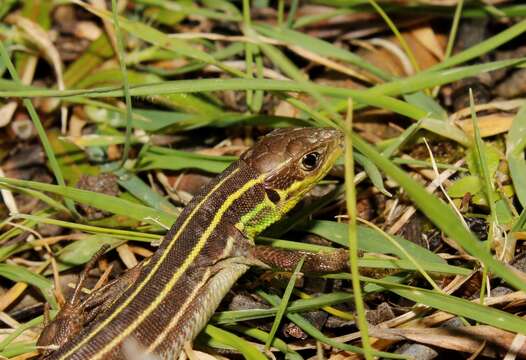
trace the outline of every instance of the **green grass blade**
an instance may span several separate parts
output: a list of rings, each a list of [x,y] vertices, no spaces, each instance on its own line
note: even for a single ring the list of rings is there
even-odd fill
[[[513,120],[512,125],[508,133],[506,145],[506,155],[515,192],[519,201],[523,208],[526,208],[526,175],[526,160],[524,156],[524,150],[526,146],[526,106],[523,105]]]
[[[490,52],[496,48],[508,42],[526,31],[526,20],[522,20],[516,24],[497,34],[483,41],[478,44],[455,55],[428,69],[428,71],[434,71],[449,68],[476,58]]]
[[[36,350],[36,341],[29,342],[25,341],[26,342],[18,342],[8,345],[5,349],[0,352],[0,356],[4,358],[9,359],[13,358],[21,354],[24,358],[28,358],[24,354],[32,352]]]
[[[39,289],[42,294],[46,300],[52,307],[52,308],[57,310],[58,306],[54,296],[53,287],[53,283],[41,275],[35,273],[31,271],[24,267],[16,265],[10,264],[0,264],[0,276],[4,277],[12,281],[19,282],[23,282],[31,285]]]
[[[27,110],[36,129],[45,152],[48,158],[49,164],[52,171],[58,184],[64,186],[65,182],[61,170],[43,126],[37,113],[30,99],[23,99],[23,103]],[[16,85],[20,86],[22,83],[2,41],[0,41],[0,55],[10,74]],[[71,201],[66,201],[66,205],[73,214],[77,214]]]
[[[126,240],[98,234],[89,236],[86,239],[75,241],[65,246],[56,257],[59,262],[68,266],[71,267],[87,263],[103,245],[109,245],[111,249],[123,244]]]
[[[285,28],[273,27],[266,24],[254,24],[253,27],[257,32],[265,36],[287,43],[287,44],[300,47],[322,56],[340,60],[354,65],[368,71],[382,79],[388,80],[394,77],[367,61],[349,51],[338,47],[326,41],[307,35],[303,33]]]
[[[132,110],[131,97],[129,93],[129,83],[127,73],[127,69],[125,60],[124,47],[119,21],[119,17],[117,13],[117,0],[111,0],[112,16],[115,32],[117,52],[123,84],[123,89],[125,100],[126,110],[125,114],[126,118],[125,142],[120,166],[122,167],[128,159],[131,143],[130,139],[132,130]]]
[[[393,196],[387,190],[384,185],[382,176],[376,165],[375,165],[365,157],[358,153],[355,153],[353,156],[357,163],[361,165],[374,186],[382,193],[389,197]]]
[[[288,15],[287,14],[287,19],[285,25],[287,28],[291,28],[294,20],[295,18],[299,3],[299,0],[292,0],[290,5]]]
[[[0,187],[14,191],[15,191],[29,195],[30,197],[38,199],[45,203],[52,208],[58,211],[61,211],[67,213],[70,211],[60,203],[51,197],[41,192],[34,190],[22,187],[3,184]]]
[[[461,17],[464,1],[462,0],[458,0],[455,10],[452,23],[444,56],[444,60],[450,58],[456,38],[459,24]]]
[[[242,334],[256,339],[263,342],[267,342],[268,337],[269,339],[269,334],[264,331],[257,328],[250,328],[236,324],[237,325],[224,326],[229,330],[238,332]],[[295,351],[289,349],[288,345],[282,340],[278,338],[274,338],[272,342],[271,341],[271,346],[276,348],[282,352],[287,360],[303,360],[303,357]]]
[[[0,352],[3,351],[10,344],[20,335],[25,331],[29,329],[42,324],[44,320],[43,314],[42,316],[38,316],[27,322],[19,325],[14,331],[5,337],[0,343]],[[57,313],[53,310],[49,312],[53,316]]]
[[[520,231],[526,229],[526,206],[522,211],[520,215],[514,224],[512,228],[512,231]]]
[[[435,69],[430,69],[409,77],[395,80],[388,83],[378,85],[363,91],[369,94],[373,93],[390,96],[394,96],[416,92],[428,88],[449,83],[473,76],[479,75],[482,73],[489,72],[508,67],[516,66],[524,63],[526,58],[519,58],[515,59],[503,60],[479,64],[466,66],[450,69],[439,68]]]
[[[345,123],[345,196],[347,212],[349,218],[347,228],[348,232],[347,245],[349,252],[349,263],[351,275],[351,280],[354,297],[354,301],[356,312],[356,322],[360,332],[363,349],[363,354],[366,360],[372,360],[373,358],[366,317],[364,303],[362,297],[361,286],[359,277],[358,260],[357,212],[356,205],[356,190],[354,182],[355,175],[354,170],[354,163],[352,139],[350,135],[353,128],[353,104],[350,98],[346,116]]]
[[[394,293],[418,303],[424,304],[433,308],[468,318],[506,330],[522,334],[526,334],[526,321],[520,317],[497,309],[482,305],[476,302],[472,302],[467,300],[425,289],[367,278],[362,280],[372,283],[377,284]]]
[[[138,0],[135,2],[139,3],[157,6],[169,10],[173,11],[185,16],[192,15],[196,15],[204,17],[210,19],[214,19],[222,21],[240,21],[241,19],[240,15],[236,12],[232,11],[228,12],[224,11],[215,11],[210,9],[206,7],[199,7],[194,5],[179,1],[177,2],[173,1],[159,0]]]
[[[382,234],[375,230],[362,226],[358,226],[358,245],[361,250],[373,253],[381,253],[394,255],[402,259],[406,259],[404,253],[390,243]],[[325,238],[343,246],[347,246],[347,225],[331,221],[315,220],[298,228]],[[424,262],[432,262],[445,264],[445,260],[428,250],[398,236],[392,237],[408,252],[414,257],[420,259]]]
[[[178,150],[156,147],[149,147],[142,155],[139,161],[136,165],[136,170],[141,171],[154,169],[179,170],[192,168],[201,170],[212,173],[219,173],[226,169],[238,157],[228,156],[213,156]]]
[[[102,234],[108,236],[118,237],[130,240],[145,242],[160,241],[161,236],[157,234],[149,234],[151,233],[133,231],[101,227],[92,225],[81,224],[59,220],[37,215],[19,214],[15,217],[30,220],[36,223],[44,223],[91,233],[98,234]]]
[[[209,324],[205,328],[203,332],[219,342],[232,347],[237,350],[248,360],[267,360],[267,357],[262,354],[259,349],[255,347],[249,343],[245,340],[229,332]]]
[[[358,260],[358,264],[360,268],[393,269],[407,270],[423,272],[431,272],[439,274],[450,274],[466,276],[470,275],[472,271],[468,269],[457,266],[448,265],[448,264],[421,262],[416,267],[415,261],[405,260],[386,259],[363,257]]]
[[[287,312],[296,312],[316,310],[325,306],[329,306],[343,303],[354,300],[352,294],[341,292],[333,292],[306,299],[301,299],[290,302],[289,306],[287,308]],[[275,316],[278,309],[277,306],[267,309],[235,310],[217,312],[213,317],[213,321],[218,324],[226,324],[234,322],[244,321]]]
[[[117,214],[127,216],[131,218],[155,224],[156,222],[148,219],[156,219],[168,227],[174,222],[175,217],[164,212],[119,198],[103,194],[70,187],[47,184],[38,182],[4,178],[0,178],[0,182],[5,184],[25,187],[36,190],[49,192],[60,195],[72,200]]]
[[[303,256],[296,266],[290,278],[286,288],[284,292],[278,307],[270,333],[265,344],[266,349],[269,349],[270,345],[273,341],[276,333],[283,317],[285,313],[296,282],[296,280],[303,265],[305,258]]]
[[[494,194],[494,190],[492,176],[488,167],[487,155],[486,152],[485,145],[482,139],[475,110],[475,106],[472,89],[469,90],[471,115],[474,132],[474,149],[476,156],[476,164],[478,171],[482,176],[482,183],[487,203],[490,209],[490,216],[488,220],[489,225],[487,250],[490,251],[495,240],[497,215],[496,214],[496,200]],[[485,282],[484,280],[481,289],[481,296],[484,292],[485,286]],[[486,275],[487,270],[484,268],[484,275]]]
[[[118,184],[125,189],[131,194],[142,201],[145,204],[151,207],[176,217],[180,214],[181,210],[176,207],[157,192],[153,190],[141,179],[137,176],[123,169],[120,169],[113,172],[118,178]]]

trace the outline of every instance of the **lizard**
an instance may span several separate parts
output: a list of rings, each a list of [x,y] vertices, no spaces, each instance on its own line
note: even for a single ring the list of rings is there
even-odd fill
[[[347,251],[343,249],[330,253],[313,253],[292,251],[253,244],[255,237],[273,223],[279,220],[299,202],[305,194],[329,172],[342,152],[344,144],[343,135],[339,130],[330,128],[288,128],[275,130],[265,136],[194,196],[165,236],[155,253],[123,276],[94,292],[77,310],[81,315],[90,302],[97,304],[98,315],[80,326],[72,314],[58,313],[56,320],[45,327],[37,344],[47,349],[42,356],[47,360],[126,359],[126,343],[139,350],[145,355],[150,354],[159,359],[173,359],[178,357],[185,343],[193,340],[203,328],[233,284],[253,265],[290,270],[304,257],[303,272],[333,272],[347,269]],[[121,294],[111,295],[114,289]]]

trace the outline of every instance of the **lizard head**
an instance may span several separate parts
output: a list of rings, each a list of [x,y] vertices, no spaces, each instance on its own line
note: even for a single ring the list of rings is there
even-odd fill
[[[312,187],[328,173],[343,150],[343,135],[340,131],[330,128],[290,128],[275,130],[264,137],[249,150],[242,155],[241,159],[263,178],[263,185],[268,199],[283,214],[290,210]]]

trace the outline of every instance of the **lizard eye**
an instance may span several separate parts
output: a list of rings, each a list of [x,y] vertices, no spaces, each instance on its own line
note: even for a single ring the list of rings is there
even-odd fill
[[[320,157],[320,153],[316,152],[312,152],[303,156],[301,160],[301,166],[303,170],[307,171],[311,171],[317,167]]]

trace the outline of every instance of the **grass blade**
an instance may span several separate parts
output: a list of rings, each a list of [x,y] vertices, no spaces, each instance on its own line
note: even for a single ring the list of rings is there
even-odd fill
[[[37,113],[30,99],[23,99],[23,103],[27,110],[36,129],[43,147],[48,158],[49,164],[57,182],[60,185],[65,186],[65,182],[61,170],[43,126]],[[0,41],[0,56],[7,68],[12,78],[17,85],[23,85],[12,62],[4,46],[3,42]],[[74,214],[76,213],[73,203],[70,201],[66,201],[66,204],[69,210]]]
[[[36,190],[49,192],[60,195],[72,200],[117,214],[124,215],[137,220],[156,224],[156,222],[148,219],[156,219],[168,227],[174,222],[175,217],[164,212],[123,199],[103,194],[70,187],[47,184],[38,182],[4,178],[0,178],[0,184],[3,183],[10,185],[21,186]]]
[[[270,345],[273,341],[276,333],[283,317],[285,313],[287,307],[299,273],[304,263],[305,257],[303,256],[298,263],[291,276],[282,297],[280,302],[278,308],[272,327],[266,342],[265,346],[268,351]]]
[[[378,280],[367,278],[362,280],[379,285],[401,296],[411,300],[417,303],[421,303],[436,309],[468,318],[506,330],[522,334],[526,334],[526,321],[520,317],[505,312],[500,310],[479,304],[479,303],[436,292],[436,291],[419,288]]]
[[[356,320],[362,340],[363,354],[366,360],[372,360],[373,358],[371,345],[368,333],[368,326],[365,312],[365,308],[362,297],[361,286],[359,277],[358,260],[357,212],[356,205],[356,191],[354,183],[354,166],[352,138],[351,138],[353,114],[352,100],[349,99],[345,125],[345,196],[347,209],[347,213],[349,217],[347,228],[348,232],[349,266],[350,264],[351,279],[355,303],[356,313]]]
[[[515,191],[518,199],[523,208],[526,208],[526,177],[523,175],[526,174],[526,160],[524,156],[524,150],[526,146],[526,106],[523,106],[516,115],[509,130],[506,145],[506,154]]]
[[[219,342],[232,347],[240,352],[246,359],[251,360],[267,360],[267,357],[262,354],[259,350],[245,340],[229,332],[212,325],[208,324],[203,331],[203,332]]]
[[[53,288],[53,283],[49,280],[42,276],[31,271],[24,267],[16,265],[10,264],[0,264],[0,276],[4,277],[12,281],[17,282],[21,282],[29,284],[39,289],[46,300],[51,305],[54,310],[58,308],[54,295]]]

